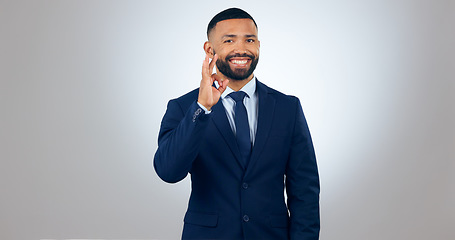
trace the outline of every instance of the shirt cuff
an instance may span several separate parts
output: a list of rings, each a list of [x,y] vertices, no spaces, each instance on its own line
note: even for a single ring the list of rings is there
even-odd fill
[[[210,114],[211,112],[211,110],[207,110],[207,108],[206,108],[201,104],[198,102],[197,103],[201,109],[202,108],[205,112],[205,114]]]

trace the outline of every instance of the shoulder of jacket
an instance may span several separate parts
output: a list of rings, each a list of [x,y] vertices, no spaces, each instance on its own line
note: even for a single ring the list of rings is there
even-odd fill
[[[292,95],[288,95],[281,92],[268,86],[261,82],[257,83],[263,86],[260,86],[264,88],[265,88],[268,94],[273,94],[275,98],[279,100],[284,101],[294,102],[299,101],[297,97]]]

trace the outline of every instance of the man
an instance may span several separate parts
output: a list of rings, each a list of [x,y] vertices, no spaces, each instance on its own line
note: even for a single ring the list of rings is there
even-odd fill
[[[256,22],[249,14],[239,8],[231,8],[219,13],[210,21],[207,31],[208,40],[204,45],[206,56],[202,68],[202,79],[199,88],[185,95],[170,101],[162,121],[158,141],[158,148],[154,160],[154,167],[160,178],[169,183],[175,183],[185,178],[190,172],[192,183],[192,190],[187,211],[184,220],[182,239],[319,239],[319,180],[315,156],[310,135],[299,100],[295,97],[285,95],[268,87],[257,80],[253,73],[258,62],[260,45]],[[287,195],[287,205],[284,196],[285,188]],[[211,74],[215,66],[217,73]]]

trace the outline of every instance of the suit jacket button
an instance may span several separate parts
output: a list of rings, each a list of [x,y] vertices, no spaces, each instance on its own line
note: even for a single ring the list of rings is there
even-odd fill
[[[246,189],[250,186],[246,183],[243,183],[242,185],[243,189]]]
[[[249,216],[248,215],[244,215],[243,218],[243,219],[244,222],[248,222],[249,220]]]

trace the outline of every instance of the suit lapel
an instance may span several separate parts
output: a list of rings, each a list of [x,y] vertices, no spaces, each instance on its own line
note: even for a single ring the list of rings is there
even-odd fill
[[[222,100],[220,99],[217,104],[212,107],[212,115],[213,113],[212,119],[214,123],[214,124],[220,132],[224,139],[227,144],[235,156],[236,159],[240,166],[244,169],[245,167],[242,163],[240,152],[239,147],[238,149],[237,141],[233,133],[226,115],[225,109],[222,103]]]
[[[249,162],[246,174],[253,168],[255,164],[258,160],[260,154],[263,149],[268,137],[272,123],[273,116],[275,108],[275,100],[271,93],[269,94],[267,87],[263,84],[257,81],[258,103],[258,119],[256,135],[254,146],[252,150],[252,154]]]

